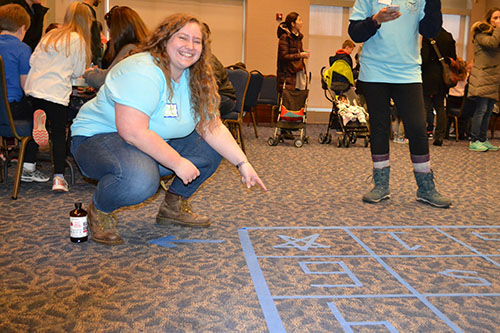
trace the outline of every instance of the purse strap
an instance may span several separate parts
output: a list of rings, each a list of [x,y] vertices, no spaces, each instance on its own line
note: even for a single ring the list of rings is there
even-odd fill
[[[445,64],[444,58],[442,56],[436,43],[436,40],[432,38],[429,39],[429,40],[435,51],[437,56],[438,56],[438,60],[442,63],[440,64]]]

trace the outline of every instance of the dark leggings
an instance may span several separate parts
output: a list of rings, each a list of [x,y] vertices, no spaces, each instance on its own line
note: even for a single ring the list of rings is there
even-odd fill
[[[371,151],[372,155],[389,154],[390,128],[391,124],[390,117],[390,99],[392,98],[403,122],[405,131],[405,135],[409,140],[410,153],[413,155],[427,155],[429,152],[428,140],[426,132],[426,123],[424,109],[422,83],[400,84],[362,82],[364,96],[366,100],[370,119],[371,141]]]
[[[47,114],[47,128],[49,132],[49,136],[52,143],[52,149],[54,168],[54,173],[57,174],[59,173],[64,174],[65,166],[65,161],[67,153],[66,136],[66,130],[68,115],[68,107],[60,104],[55,103],[42,99],[32,97],[33,105],[35,110],[42,109]]]
[[[33,117],[34,109],[30,99],[24,96],[19,102],[10,102],[10,106],[13,118],[16,120],[26,120],[33,124]],[[24,163],[34,163],[37,161],[38,147],[34,140],[30,140],[27,145],[25,154]]]

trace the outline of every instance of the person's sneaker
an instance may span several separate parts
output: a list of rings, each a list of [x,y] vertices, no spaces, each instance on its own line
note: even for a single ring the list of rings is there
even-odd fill
[[[475,151],[482,152],[488,151],[488,149],[483,143],[478,140],[477,140],[473,142],[471,141],[469,145],[469,150]]]
[[[436,139],[435,141],[434,139],[433,145],[436,146],[442,146],[443,144],[443,140]]]
[[[61,177],[55,176],[53,180],[52,191],[57,192],[67,192],[69,191],[68,184],[65,179]]]
[[[406,138],[398,137],[400,138],[395,138],[394,137],[393,142],[397,143],[404,144],[408,143],[408,139]]]
[[[487,139],[484,143],[483,141],[482,143],[488,150],[495,151],[499,150],[499,147],[491,144]]]
[[[24,182],[46,182],[50,180],[50,177],[49,177],[40,171],[41,170],[35,169],[34,171],[30,171],[25,168],[23,168],[21,177],[21,181]]]
[[[42,110],[35,110],[33,117],[33,129],[32,134],[34,141],[39,145],[37,146],[43,147],[48,146],[49,142],[49,136],[47,131],[45,127],[46,117],[46,113]]]
[[[433,132],[432,131],[428,131],[427,134],[428,139],[432,139],[433,137]]]

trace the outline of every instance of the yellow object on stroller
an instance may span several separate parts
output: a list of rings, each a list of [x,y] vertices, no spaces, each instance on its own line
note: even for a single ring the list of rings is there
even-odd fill
[[[305,90],[286,90],[283,84],[283,91],[280,98],[279,113],[274,132],[274,135],[268,139],[268,143],[270,146],[274,146],[286,140],[294,140],[294,145],[298,148],[302,147],[304,143],[308,143],[308,138],[306,135],[307,111],[307,103],[309,91],[307,86]],[[295,134],[293,133],[298,130],[299,134]]]
[[[364,138],[364,146],[368,147],[370,138],[370,134],[368,118],[368,113],[359,105],[357,96],[352,89],[354,83],[352,69],[345,60],[339,59],[326,71],[324,66],[321,70],[322,86],[325,96],[332,104],[332,109],[329,118],[328,128],[326,133],[320,133],[318,140],[322,144],[328,144],[332,142],[332,136],[329,129],[336,130],[338,139],[337,144],[338,147],[348,147],[356,142],[359,137]]]

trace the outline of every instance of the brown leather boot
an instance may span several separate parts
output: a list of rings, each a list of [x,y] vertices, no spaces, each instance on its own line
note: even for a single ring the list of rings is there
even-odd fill
[[[91,202],[88,207],[88,214],[89,228],[91,232],[92,239],[97,242],[108,245],[117,245],[122,243],[123,241],[118,232],[116,227],[118,222],[116,216],[112,213],[104,213],[100,211],[94,206],[93,202]]]
[[[159,209],[156,219],[156,223],[161,224],[174,224],[192,227],[208,227],[211,225],[208,217],[192,212],[191,206],[188,200],[183,198],[180,196],[167,191],[163,202]]]

